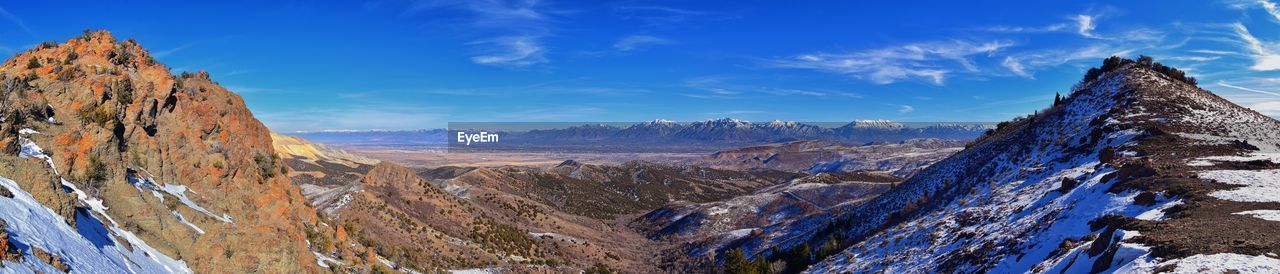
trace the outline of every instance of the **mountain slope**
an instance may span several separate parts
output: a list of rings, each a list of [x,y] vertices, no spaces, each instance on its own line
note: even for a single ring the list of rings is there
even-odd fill
[[[353,154],[342,150],[329,147],[323,144],[314,143],[298,137],[284,135],[273,132],[271,134],[273,147],[282,157],[290,159],[298,159],[309,162],[323,161],[342,164],[348,166],[373,165],[379,161],[362,156]]]
[[[749,147],[720,151],[707,156],[686,161],[691,164],[722,169],[742,169],[763,168],[794,172],[842,172],[875,171],[889,173],[898,176],[908,176],[929,165],[961,150],[964,145],[963,141],[932,139],[913,139],[895,143],[888,143],[853,146],[823,141],[800,141]]]
[[[273,272],[314,271],[317,266],[304,238],[317,220],[297,190],[281,173],[281,163],[274,155],[267,129],[250,114],[240,97],[215,84],[206,73],[172,75],[133,40],[118,41],[105,31],[86,32],[84,37],[74,38],[63,44],[46,43],[13,57],[0,66],[0,88],[3,118],[0,122],[0,175],[10,198],[0,198],[0,208],[25,209],[20,215],[7,211],[0,216],[9,226],[9,239],[21,243],[22,263],[4,265],[45,271],[51,265],[87,272],[242,272],[255,270]],[[48,234],[56,231],[79,232],[68,235]],[[81,240],[91,244],[88,250],[78,245]],[[44,210],[58,215],[44,217]]]
[[[862,205],[861,209],[807,235],[774,241],[780,247],[830,235],[848,249],[809,268],[810,272],[920,272],[1119,272],[1279,271],[1280,223],[1268,214],[1280,208],[1277,198],[1276,153],[1280,151],[1280,122],[1224,100],[1183,80],[1180,72],[1143,59],[1137,62],[1112,58],[1092,74],[1062,103],[1038,114],[1006,124],[963,151],[928,168],[887,193]]]

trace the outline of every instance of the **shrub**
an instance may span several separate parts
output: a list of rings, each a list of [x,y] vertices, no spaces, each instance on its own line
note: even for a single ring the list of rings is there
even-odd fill
[[[724,273],[753,273],[765,274],[770,273],[768,262],[761,258],[751,259],[747,259],[744,253],[741,249],[734,249],[728,251],[724,256]]]
[[[133,100],[134,92],[132,83],[129,78],[125,78],[112,82],[111,86],[111,90],[115,93],[114,95],[117,102],[121,105],[126,105],[130,104]]]
[[[69,81],[73,79],[79,73],[79,68],[75,66],[70,66],[57,72],[57,79],[61,81]]]
[[[254,161],[256,165],[259,169],[261,177],[259,183],[265,183],[266,180],[273,178],[278,175],[277,173],[278,169],[276,165],[279,157],[274,153],[269,156],[264,156],[261,154],[255,154]]]
[[[114,65],[123,65],[127,64],[132,60],[133,56],[125,47],[118,45],[108,54],[108,58]]]
[[[88,168],[85,173],[85,180],[88,185],[94,188],[101,188],[102,184],[106,181],[108,174],[106,165],[97,154],[91,154],[87,164]]]
[[[1085,74],[1084,82],[1090,82],[1095,80],[1104,73],[1109,72],[1121,66],[1131,63],[1135,63],[1139,66],[1147,68],[1179,81],[1196,86],[1199,82],[1193,77],[1188,77],[1185,72],[1175,68],[1166,66],[1157,62],[1150,56],[1140,55],[1137,61],[1114,56],[1104,59],[1103,66],[1096,68],[1092,68]]]
[[[103,105],[95,103],[86,105],[79,110],[79,117],[86,123],[91,122],[99,126],[104,127],[116,118],[113,110]]]
[[[28,69],[34,69],[39,68],[42,66],[39,62],[38,58],[32,57],[34,58],[30,58],[26,67]]]

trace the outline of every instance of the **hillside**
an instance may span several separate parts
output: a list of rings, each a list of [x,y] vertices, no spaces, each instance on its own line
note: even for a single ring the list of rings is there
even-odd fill
[[[888,173],[898,176],[907,177],[935,162],[963,149],[965,142],[956,140],[926,139],[911,139],[895,143],[879,143],[856,146],[822,141],[799,141],[748,147],[719,151],[707,156],[686,161],[691,164],[713,168],[742,170],[751,169],[770,169],[793,172],[847,172],[874,171]]]
[[[1063,102],[1037,114],[1006,123],[965,150],[926,169],[891,190],[822,225],[796,226],[767,230],[755,239],[740,242],[745,253],[791,263],[793,271],[806,260],[795,255],[800,246],[822,246],[816,257],[825,259],[809,268],[809,272],[1155,272],[1274,272],[1280,270],[1280,261],[1275,255],[1280,249],[1280,226],[1271,213],[1280,208],[1274,196],[1280,135],[1280,121],[1233,104],[1194,85],[1194,80],[1148,59],[1136,61],[1113,58],[1087,76]]]
[[[279,134],[272,132],[271,134],[273,149],[279,153],[281,157],[288,159],[298,159],[307,162],[314,162],[321,161],[341,164],[349,166],[368,165],[373,165],[377,163],[377,160],[354,154],[322,144],[316,143],[297,137]]]
[[[0,178],[8,195],[0,199],[0,217],[6,224],[7,240],[19,263],[5,263],[6,268],[47,272],[53,270],[82,272],[236,272],[256,271],[278,272],[315,271],[319,268],[306,240],[308,234],[327,233],[294,185],[283,174],[283,165],[272,150],[268,130],[252,116],[240,97],[216,84],[206,72],[173,75],[134,40],[119,41],[105,31],[86,31],[85,35],[62,43],[43,43],[0,64],[0,149]]]

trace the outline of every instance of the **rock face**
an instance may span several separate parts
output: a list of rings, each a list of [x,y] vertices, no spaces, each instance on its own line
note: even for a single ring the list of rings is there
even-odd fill
[[[106,225],[115,243],[137,245],[134,240],[122,241],[131,234],[160,253],[148,256],[166,256],[183,262],[196,272],[291,272],[316,270],[315,259],[304,240],[318,220],[296,187],[286,178],[284,165],[273,151],[269,130],[253,117],[240,97],[214,83],[206,73],[171,75],[168,68],[155,62],[145,49],[132,40],[118,41],[106,31],[86,31],[85,35],[60,44],[46,43],[20,54],[0,65],[0,116],[0,148],[0,176],[16,181],[22,190],[75,225]],[[65,258],[74,270],[77,258]]]

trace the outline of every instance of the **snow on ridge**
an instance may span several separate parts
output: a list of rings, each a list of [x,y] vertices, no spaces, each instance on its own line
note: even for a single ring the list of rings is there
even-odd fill
[[[141,192],[142,188],[146,188],[151,191],[153,195],[159,198],[163,201],[163,195],[160,195],[157,190],[161,191],[179,199],[179,201],[190,208],[220,221],[227,223],[235,223],[226,213],[220,216],[215,214],[194,202],[185,193],[189,191],[196,193],[190,190],[187,186],[178,184],[157,184],[152,175],[145,169],[134,167],[148,175],[143,178],[134,177],[128,180],[136,186]]]
[[[155,262],[149,266],[154,270],[162,269],[166,272],[175,273],[192,273],[183,260],[176,260],[156,250],[130,231],[124,229],[106,213],[107,209],[102,200],[91,196],[81,190],[73,183],[62,178],[51,157],[43,153],[43,149],[29,139],[20,136],[19,141],[21,145],[20,158],[34,158],[44,160],[52,171],[60,180],[61,186],[69,192],[74,194],[78,200],[92,211],[99,214],[85,213],[77,216],[77,230],[83,233],[87,231],[96,233],[95,237],[102,238],[95,241],[95,246],[99,244],[106,246],[111,243],[115,246],[120,246],[116,237],[107,237],[107,232],[124,239],[134,250],[116,250],[120,254],[124,254],[129,263],[138,263],[142,261]],[[43,207],[53,214],[52,210],[36,202],[14,182],[0,176],[0,183],[13,192],[23,192],[36,206]],[[128,272],[137,272],[129,265],[125,265]],[[99,218],[105,219],[110,225],[102,223]],[[118,271],[88,271],[92,272],[120,272]],[[46,246],[55,249],[61,248],[56,246]],[[63,219],[59,214],[56,219]],[[6,218],[6,222],[14,221]]]
[[[1165,261],[1148,260],[1139,260],[1116,269],[1115,273],[1153,273],[1157,269],[1171,266],[1172,270],[1166,273],[1182,274],[1187,273],[1280,273],[1280,259],[1261,255],[1255,256],[1230,253],[1219,253],[1215,254],[1199,254],[1184,258]]]
[[[1280,202],[1280,169],[1276,170],[1217,170],[1201,172],[1198,174],[1202,178],[1208,179],[1227,184],[1240,185],[1242,186],[1234,189],[1215,191],[1208,195],[1225,200],[1243,202]]]
[[[999,135],[931,167],[904,183],[903,194],[891,193],[880,198],[909,201],[925,194],[904,192],[912,189],[922,193],[941,186],[973,188],[968,194],[960,194],[950,203],[888,229],[877,230],[845,251],[814,265],[808,272],[930,272],[943,263],[961,263],[954,271],[1003,273],[1072,271],[1093,264],[1077,250],[1064,254],[1056,253],[1060,244],[1067,241],[1080,242],[1085,236],[1098,233],[1089,229],[1089,222],[1104,214],[1161,218],[1163,207],[1178,203],[1159,196],[1159,206],[1134,205],[1135,192],[1107,193],[1115,181],[1103,180],[1117,170],[1100,162],[1098,155],[1105,147],[1123,151],[1136,144],[1131,140],[1146,133],[1136,128],[1110,132],[1097,139],[1088,137],[1094,130],[1105,130],[1090,122],[1105,116],[1118,105],[1113,96],[1120,92],[1129,78],[1141,76],[1118,71],[1093,82],[1057,110],[1060,117],[1019,125],[1030,131]],[[1114,258],[1120,264],[1140,260],[1149,253],[1147,246],[1122,242]],[[973,169],[990,171],[983,181],[964,178]],[[1060,183],[1068,178],[1078,181],[1074,187],[1063,190]],[[1136,232],[1117,231],[1120,239],[1136,236]],[[1006,144],[1040,144],[1021,149]],[[892,202],[878,202],[866,206],[898,205]],[[1108,119],[1106,125],[1126,123],[1115,119]],[[966,255],[982,259],[955,261]],[[1121,157],[1137,157],[1121,153]]]
[[[6,262],[4,271],[60,273],[36,257],[30,248],[37,247],[61,258],[70,268],[72,272],[101,273],[126,273],[149,272],[192,273],[183,261],[173,259],[155,250],[134,235],[116,226],[108,228],[98,221],[96,216],[85,211],[77,212],[77,227],[71,227],[63,217],[40,203],[14,181],[0,176],[0,187],[7,188],[14,198],[0,198],[0,219],[4,220],[12,241],[26,247],[22,250],[24,259],[14,264]],[[114,235],[125,239],[133,248],[127,248],[110,235]]]
[[[1272,221],[1280,221],[1280,210],[1251,210],[1249,211],[1237,212],[1232,214],[1241,215],[1245,215],[1265,220]]]
[[[1192,166],[1211,166],[1215,164],[1212,162],[1246,162],[1260,160],[1280,163],[1280,153],[1272,152],[1254,152],[1249,154],[1240,156],[1223,156],[1201,157],[1188,162],[1187,165]]]
[[[1148,211],[1142,213],[1134,217],[1141,220],[1159,221],[1168,219],[1165,215],[1164,210],[1171,208],[1174,206],[1180,205],[1184,203],[1180,198],[1176,200],[1168,201]]]
[[[175,216],[179,221],[181,223],[191,228],[196,232],[199,234],[205,234],[206,232],[195,224],[191,223],[180,213],[175,210],[176,211],[171,211],[171,214]]]

